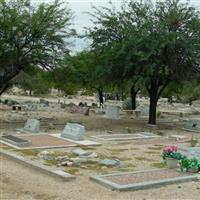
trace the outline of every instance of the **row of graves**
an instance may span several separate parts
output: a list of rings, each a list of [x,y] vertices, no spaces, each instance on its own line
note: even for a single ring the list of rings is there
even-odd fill
[[[148,131],[133,133],[119,133],[99,134],[92,136],[87,136],[87,131],[83,125],[75,123],[67,123],[61,133],[57,132],[49,134],[42,132],[40,125],[40,121],[36,119],[28,119],[24,127],[19,129],[17,129],[10,134],[5,134],[1,136],[0,141],[3,144],[12,148],[0,150],[3,155],[18,159],[27,164],[43,171],[47,171],[51,174],[61,177],[64,180],[71,180],[75,178],[75,176],[65,171],[63,167],[72,168],[74,167],[83,169],[88,167],[88,163],[97,166],[109,167],[109,173],[105,174],[95,174],[90,176],[90,179],[95,182],[109,188],[122,191],[144,189],[162,185],[188,181],[198,181],[200,178],[199,174],[200,168],[200,148],[196,141],[196,145],[188,146],[186,142],[188,138],[177,135],[171,135],[171,137],[161,136],[153,132],[146,132]],[[132,145],[157,144],[166,145],[161,153],[162,157],[159,159],[167,166],[162,169],[149,169],[137,171],[122,172],[112,173],[120,168],[123,168],[125,164],[122,160],[115,158],[111,158],[108,156],[99,156],[95,148],[105,144],[110,144],[112,147],[117,141],[121,147],[123,141],[125,142],[129,141]],[[111,105],[106,107],[103,117],[114,120],[120,120],[121,114],[120,107]],[[184,129],[185,131],[200,132],[200,119],[194,118],[185,122]],[[37,152],[36,156],[37,159],[25,158],[24,154],[18,154],[22,151],[24,152],[28,151]],[[50,164],[54,163],[57,169],[41,165],[37,163],[38,158]],[[178,143],[175,145],[170,145],[174,143]],[[89,147],[95,147],[90,149]]]

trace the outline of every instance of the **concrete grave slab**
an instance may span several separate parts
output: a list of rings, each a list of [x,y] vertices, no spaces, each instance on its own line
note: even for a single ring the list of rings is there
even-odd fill
[[[149,170],[136,172],[116,173],[104,175],[101,175],[91,176],[90,179],[106,187],[110,188],[114,190],[124,191],[131,190],[136,190],[152,188],[152,187],[170,184],[182,182],[192,181],[196,180],[199,176],[199,174],[187,173],[182,172],[178,172],[172,169],[158,169],[154,170]]]
[[[107,134],[101,135],[91,136],[94,138],[106,141],[115,141],[128,140],[145,139],[156,138],[161,137],[157,135],[149,132],[139,132],[141,133],[127,134]]]
[[[79,124],[75,123],[67,123],[65,127],[64,128],[63,132],[61,133],[61,137],[74,140],[79,141],[80,141],[84,140],[85,132],[85,127]]]

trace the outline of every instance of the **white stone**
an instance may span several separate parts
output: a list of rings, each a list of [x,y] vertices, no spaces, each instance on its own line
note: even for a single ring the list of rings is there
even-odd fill
[[[119,107],[118,106],[114,106],[108,105],[106,107],[106,113],[105,117],[111,119],[120,119]]]
[[[79,124],[75,123],[67,123],[62,133],[61,132],[61,137],[67,138],[70,139],[79,141],[84,140],[85,132],[85,127]]]
[[[87,156],[91,154],[91,152],[88,152],[80,148],[75,148],[77,149],[73,149],[72,152],[73,153],[79,156]]]
[[[24,130],[27,131],[34,133],[36,133],[40,132],[40,121],[36,119],[28,119],[25,125]]]
[[[196,130],[200,131],[200,118],[196,118],[198,119],[189,119],[185,126],[186,129]]]

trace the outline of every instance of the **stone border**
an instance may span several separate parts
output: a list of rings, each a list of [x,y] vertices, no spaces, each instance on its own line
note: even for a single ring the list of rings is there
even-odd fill
[[[191,181],[195,181],[200,175],[198,174],[172,178],[165,179],[153,181],[149,181],[138,183],[122,185],[115,183],[114,183],[111,181],[104,179],[104,177],[110,176],[114,176],[130,174],[146,172],[153,171],[160,171],[160,169],[156,169],[154,170],[147,170],[134,172],[116,173],[103,175],[99,175],[91,176],[90,179],[104,186],[113,190],[123,191],[136,190],[147,189],[160,186],[165,185],[171,184],[184,182]]]
[[[137,132],[139,133],[134,133],[130,134],[132,133],[117,134],[106,134],[102,135],[90,136],[93,138],[98,139],[104,141],[123,141],[121,140],[125,141],[130,140],[145,139],[152,139],[162,137],[155,134],[155,136],[150,136],[143,134],[147,132]],[[101,136],[111,136],[113,135],[113,137],[111,138],[106,139]],[[122,136],[124,136],[124,135],[128,135],[131,136],[127,138]],[[115,138],[115,135],[119,135],[123,137],[119,137]]]
[[[98,146],[103,145],[101,143],[94,141],[89,140],[85,140],[79,141],[66,138],[62,137],[61,136],[60,132],[59,134],[48,134],[50,135],[57,138],[71,142],[72,142],[78,145],[89,146]]]
[[[0,136],[0,143],[4,144],[13,148],[20,150],[25,150],[40,149],[48,149],[61,148],[65,148],[74,147],[78,146],[78,144],[71,140],[68,140],[61,137],[58,137],[57,138],[68,141],[74,144],[67,145],[65,144],[66,145],[54,146],[45,146],[37,147],[33,147],[27,146],[29,147],[23,147],[17,146],[13,144],[12,144],[7,141],[2,140]],[[24,134],[18,135],[12,135],[15,136],[34,136],[47,135],[52,136],[56,138],[56,136],[53,134],[45,134],[47,133],[43,134],[44,133],[40,134],[33,134],[33,133],[28,135]]]
[[[3,156],[11,159],[15,161],[28,167],[30,167],[34,169],[40,171],[38,172],[44,173],[53,177],[61,179],[63,181],[70,181],[76,178],[76,177],[70,174],[60,170],[55,170],[49,169],[49,167],[44,166],[33,161],[25,158],[21,156],[13,154],[13,153],[8,152],[4,150],[1,150],[0,152],[0,156]]]
[[[200,133],[200,130],[190,129],[186,128],[182,128],[182,130],[191,132]]]

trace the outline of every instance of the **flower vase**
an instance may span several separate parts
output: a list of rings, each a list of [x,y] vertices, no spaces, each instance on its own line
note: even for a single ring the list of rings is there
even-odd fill
[[[167,157],[166,156],[166,161],[167,167],[171,169],[178,168],[178,160],[173,158]]]

